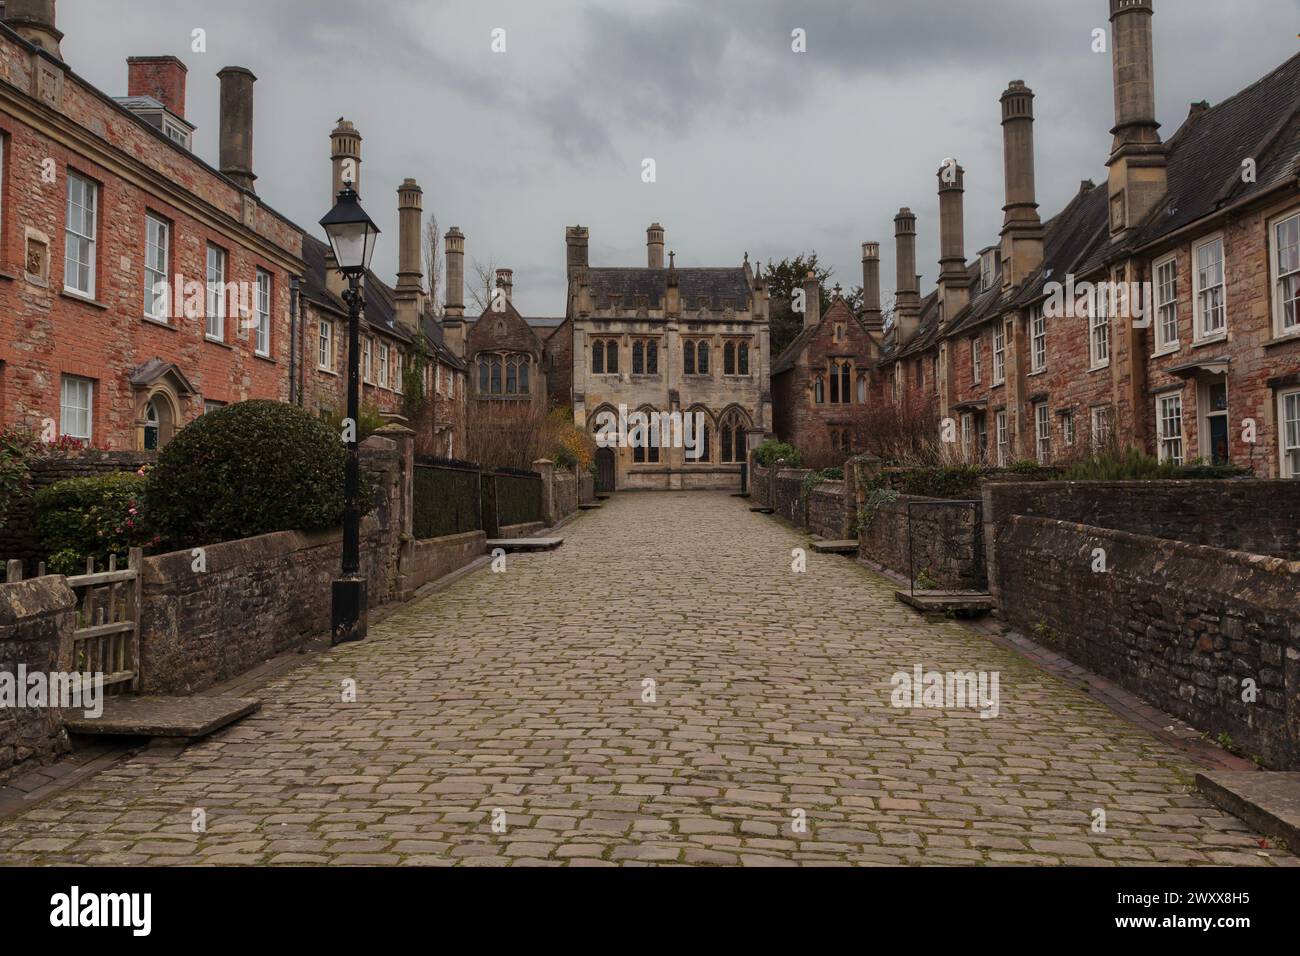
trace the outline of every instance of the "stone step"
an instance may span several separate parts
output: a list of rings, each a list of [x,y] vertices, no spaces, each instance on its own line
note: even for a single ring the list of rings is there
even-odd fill
[[[550,537],[514,538],[492,539],[487,540],[486,546],[489,551],[499,548],[508,552],[539,551],[553,550],[561,545],[565,539],[561,536]]]
[[[1261,771],[1210,771],[1196,774],[1195,780],[1197,787],[1212,803],[1241,819],[1255,829],[1284,843],[1291,852],[1300,855],[1300,772]]]
[[[820,540],[812,542],[812,547],[815,552],[822,553],[847,554],[856,554],[859,547],[858,540]]]
[[[592,503],[583,503],[578,506],[580,510],[596,510],[601,509],[602,505],[593,501]]]
[[[981,614],[991,611],[995,605],[990,594],[977,592],[950,592],[928,591],[918,592],[914,594],[908,591],[901,590],[894,592],[897,600],[923,612],[954,612],[966,614]]]
[[[759,506],[750,506],[749,509],[750,512],[765,514],[773,514],[773,509],[769,507]]]
[[[258,710],[262,703],[255,699],[220,696],[167,697],[161,696],[116,696],[104,698],[102,715],[87,718],[83,709],[63,709],[64,726],[72,734],[144,737],[201,738]]]

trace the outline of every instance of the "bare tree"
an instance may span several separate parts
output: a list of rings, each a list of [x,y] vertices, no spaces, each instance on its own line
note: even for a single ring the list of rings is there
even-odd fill
[[[474,275],[474,281],[469,285],[468,294],[480,313],[486,311],[491,305],[495,280],[496,268],[494,259],[489,258],[485,264],[476,258],[471,257],[471,265]]]
[[[437,217],[431,213],[425,225],[423,237],[423,258],[429,296],[429,306],[434,316],[441,316],[444,312],[442,273],[442,248]]]

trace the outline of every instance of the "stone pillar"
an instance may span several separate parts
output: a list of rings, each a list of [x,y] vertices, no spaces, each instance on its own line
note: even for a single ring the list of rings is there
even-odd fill
[[[657,222],[651,224],[647,230],[647,264],[649,268],[661,270],[664,266],[664,248],[665,234],[663,226]]]
[[[916,272],[916,217],[908,207],[902,207],[895,218],[896,260],[896,284],[894,321],[895,341],[900,346],[906,344],[916,333],[919,323],[920,302],[918,278]]]
[[[558,521],[556,510],[554,487],[554,463],[548,459],[537,459],[532,464],[532,468],[541,474],[543,520],[548,528],[554,526]]]
[[[68,647],[75,624],[77,600],[62,576],[51,575],[26,581],[0,585],[0,657],[4,669],[16,675],[19,664],[31,674],[73,669],[72,661],[61,661],[63,647]],[[29,759],[39,761],[66,750],[68,745],[59,707],[0,709],[0,781],[12,767]]]
[[[56,0],[8,0],[5,12],[4,21],[22,37],[58,59],[62,60],[60,44],[63,35],[56,27]]]
[[[568,274],[571,279],[576,272],[584,270],[588,267],[589,228],[578,225],[566,228],[566,250]]]
[[[253,172],[253,86],[257,77],[244,67],[228,66],[219,71],[220,96],[219,163],[221,173],[233,181],[242,189],[252,191],[256,177]]]
[[[459,358],[465,358],[464,293],[464,249],[465,237],[458,227],[452,226],[445,235],[445,306],[442,320],[446,347]]]
[[[395,291],[396,306],[395,313],[397,321],[411,333],[418,332],[420,308],[423,290],[421,258],[422,208],[422,189],[414,179],[407,178],[398,189],[399,236],[397,284]]]
[[[814,272],[810,269],[803,281],[804,301],[804,320],[803,325],[804,329],[810,329],[816,327],[820,321],[820,284]]]
[[[969,304],[970,296],[964,246],[964,169],[953,160],[941,166],[938,172],[938,194],[940,217],[940,271],[938,283],[942,305],[941,318],[944,324],[951,322],[959,312]]]
[[[880,331],[883,327],[880,288],[880,279],[879,242],[862,242],[863,301],[862,319],[867,328],[872,331]]]
[[[1167,150],[1160,138],[1155,99],[1152,30],[1153,11],[1152,0],[1110,0],[1115,112],[1112,153],[1108,161],[1109,172],[1110,222],[1112,238],[1117,241],[1125,237],[1129,230],[1141,223],[1167,191]]]
[[[362,136],[352,122],[341,118],[338,125],[331,134],[332,185],[330,199],[330,208],[336,202],[338,192],[342,190],[344,182],[351,182],[354,190],[360,197],[361,193],[360,169]]]

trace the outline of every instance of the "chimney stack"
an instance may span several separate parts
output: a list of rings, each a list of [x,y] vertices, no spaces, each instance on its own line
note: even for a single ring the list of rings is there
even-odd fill
[[[879,242],[862,242],[863,301],[862,308],[862,321],[869,330],[879,332],[883,327],[880,288],[880,279]]]
[[[399,261],[395,293],[397,322],[412,331],[418,330],[423,295],[421,260],[422,208],[422,189],[413,178],[407,178],[398,189],[399,241]]]
[[[495,286],[503,290],[504,297],[506,302],[512,302],[513,278],[513,274],[512,269],[506,268],[497,268],[495,275]]]
[[[916,217],[908,207],[902,207],[895,219],[896,257],[896,287],[894,320],[895,342],[898,346],[904,345],[914,336],[919,324],[920,303],[919,288],[919,278],[916,272]]]
[[[809,269],[803,282],[804,300],[804,329],[810,329],[816,327],[820,322],[820,284],[814,272]]]
[[[253,87],[256,77],[246,68],[229,66],[219,71],[220,97],[219,170],[243,190],[253,191],[256,177],[253,172]]]
[[[56,0],[8,0],[5,9],[5,22],[24,39],[37,46],[57,59],[62,60],[60,45],[63,34],[56,27]]]
[[[340,118],[337,126],[330,135],[331,145],[331,157],[333,169],[330,203],[332,207],[345,182],[350,181],[354,189],[360,197],[361,136],[351,121]]]
[[[1036,200],[1034,143],[1033,134],[1033,91],[1020,79],[1011,82],[1000,98],[1001,105],[1004,149],[1005,202],[1000,254],[1004,289],[1018,286],[1041,266],[1044,255],[1044,234]]]
[[[565,227],[568,277],[572,279],[576,271],[585,270],[588,266],[588,252],[589,232],[588,227],[577,226]]]
[[[464,293],[464,236],[457,226],[452,226],[445,235],[445,299],[443,320],[444,342],[452,353],[463,359],[465,352]]]
[[[938,195],[940,219],[940,269],[938,284],[941,305],[941,321],[946,325],[971,301],[964,248],[964,169],[953,160],[945,163],[938,171]]]
[[[177,117],[185,119],[186,82],[187,68],[176,56],[156,56],[128,57],[128,68],[127,96],[150,96],[162,103],[164,107]]]
[[[664,229],[659,223],[655,222],[650,225],[647,230],[647,249],[648,267],[654,269],[662,269],[664,265],[664,242],[665,238]]]
[[[1167,148],[1161,141],[1156,115],[1152,33],[1153,0],[1110,0],[1115,111],[1114,139],[1111,156],[1108,160],[1111,234],[1115,241],[1141,223],[1167,191]]]

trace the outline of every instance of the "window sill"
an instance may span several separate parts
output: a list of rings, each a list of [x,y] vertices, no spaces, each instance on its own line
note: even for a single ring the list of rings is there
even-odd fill
[[[1220,345],[1226,342],[1228,338],[1226,331],[1212,336],[1207,336],[1193,342],[1191,346],[1193,349],[1216,345]]]
[[[273,365],[278,364],[274,358],[269,354],[261,353],[254,351],[253,356],[256,359]]]
[[[208,336],[205,335],[204,341],[209,344],[233,351],[234,346],[220,339]]]
[[[321,373],[337,377],[339,373],[333,369],[318,365],[316,370]]]
[[[1108,359],[1106,362],[1099,364],[1090,366],[1088,372],[1091,373],[1110,369],[1110,363]]]
[[[1262,343],[1262,347],[1267,348],[1290,343],[1295,343],[1300,342],[1300,326],[1294,329],[1284,333]]]
[[[146,315],[142,317],[142,321],[147,325],[172,331],[177,331],[177,327],[167,321],[154,318]]]
[[[1048,369],[1045,368],[1027,373],[1027,377],[1031,377],[1030,378],[1046,374],[1047,370]]]
[[[72,291],[65,288],[60,294],[64,297],[103,310],[109,310],[109,305],[78,292]]]
[[[1175,354],[1180,351],[1180,344],[1175,343],[1156,350],[1151,354],[1151,358],[1157,358]]]
[[[0,268],[0,280],[11,281],[16,281],[17,277],[16,275]]]

